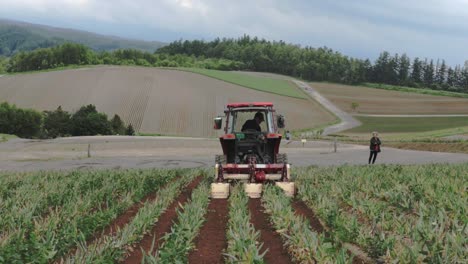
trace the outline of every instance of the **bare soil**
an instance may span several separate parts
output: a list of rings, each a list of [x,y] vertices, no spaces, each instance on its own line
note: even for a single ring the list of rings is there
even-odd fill
[[[268,249],[267,253],[265,254],[264,259],[266,263],[293,263],[287,251],[283,246],[283,243],[279,234],[275,230],[270,223],[268,219],[268,215],[264,211],[260,199],[249,199],[248,206],[250,211],[251,217],[251,222],[256,230],[260,231],[260,241],[258,242],[263,243],[262,250]]]
[[[311,86],[337,106],[343,110],[350,113],[369,114],[468,114],[468,99],[442,96],[436,96],[387,90],[337,84],[319,83],[311,83]],[[360,104],[355,111],[351,107],[352,102]]]
[[[385,144],[391,147],[402,149],[406,149],[426,151],[436,152],[457,153],[461,153],[468,154],[468,142],[456,142],[450,143],[446,142],[442,143],[429,143],[409,142],[401,143],[391,143]]]
[[[217,135],[217,131],[212,129],[213,118],[222,113],[226,104],[238,101],[272,101],[279,112],[287,118],[288,129],[300,129],[323,125],[334,120],[333,116],[317,103],[312,103],[308,100],[292,98],[259,91],[232,84],[194,73],[156,68],[105,66],[86,69],[57,71],[7,76],[0,78],[0,98],[21,107],[39,110],[55,110],[60,104],[64,110],[75,112],[82,106],[90,104],[96,105],[97,110],[105,113],[110,117],[117,113],[126,124],[131,124],[137,132],[168,135],[180,135],[200,137],[211,137]]]
[[[292,201],[292,206],[296,213],[294,214],[303,216],[304,218],[308,220],[312,229],[313,230],[319,233],[324,233],[325,231],[325,236],[327,236],[326,230],[312,209],[306,205],[303,201],[297,200]],[[362,250],[358,246],[353,245],[352,251],[348,248],[347,250],[349,255],[355,255],[353,259],[353,264],[361,264],[372,263]]]
[[[308,207],[303,201],[298,200],[294,200],[291,205],[295,211],[295,214],[303,216],[304,218],[308,220],[313,230],[322,234],[325,230],[323,226],[316,215],[313,211],[313,210]]]
[[[159,248],[162,245],[163,241],[161,238],[163,238],[165,234],[171,232],[171,227],[177,217],[177,209],[179,205],[183,205],[190,199],[192,192],[201,181],[203,177],[199,176],[186,187],[179,196],[159,218],[158,221],[149,233],[146,234],[140,242],[132,247],[133,249],[122,263],[131,264],[141,263],[143,257],[142,250],[149,253],[154,254]],[[155,241],[152,253],[150,251],[152,245],[154,240]]]
[[[130,206],[127,210],[118,216],[107,226],[102,230],[97,231],[87,240],[86,244],[91,244],[103,237],[114,235],[120,229],[121,229],[131,221],[135,216],[143,205],[148,201],[152,201],[157,197],[157,192],[153,191],[145,196],[144,198]],[[69,251],[68,255],[74,255],[77,249],[76,247]],[[104,210],[107,209],[107,205],[103,203],[100,210]],[[179,177],[174,177],[170,182],[174,181]],[[61,263],[58,260],[54,263]],[[92,210],[93,211],[97,211],[97,208]],[[157,189],[166,187],[162,186]]]
[[[199,234],[195,240],[195,250],[191,251],[188,258],[188,263],[203,263],[210,264],[223,263],[224,258],[222,254],[227,247],[226,230],[228,219],[228,199],[212,199],[209,205],[205,223],[201,229]]]

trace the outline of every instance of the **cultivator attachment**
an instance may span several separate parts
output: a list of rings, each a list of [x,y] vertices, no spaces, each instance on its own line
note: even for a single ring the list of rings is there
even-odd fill
[[[211,197],[215,199],[226,199],[229,195],[230,188],[231,184],[238,182],[244,183],[244,190],[250,198],[260,198],[264,184],[274,184],[284,190],[285,194],[290,197],[295,196],[295,186],[294,182],[290,182],[290,164],[259,164],[251,163],[249,164],[215,164],[215,182],[211,184]]]

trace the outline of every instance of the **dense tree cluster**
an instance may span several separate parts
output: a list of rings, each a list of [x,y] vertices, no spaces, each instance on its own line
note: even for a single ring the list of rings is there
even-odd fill
[[[94,64],[96,60],[96,54],[91,50],[83,45],[70,43],[66,43],[56,47],[39,49],[29,52],[21,52],[12,57],[9,61],[7,68],[7,72],[20,72],[48,69],[72,65],[81,65]]]
[[[41,113],[31,109],[22,109],[4,102],[0,104],[0,133],[16,135],[20,137],[25,137],[29,138],[38,136],[40,132],[42,121],[42,115]]]
[[[178,54],[173,55],[165,54],[155,54],[132,49],[118,50],[111,52],[95,52],[82,44],[66,43],[56,47],[39,49],[29,52],[21,52],[12,57],[6,64],[6,72],[20,72],[42,70],[74,65],[96,65],[100,64],[117,65],[129,65],[161,67],[192,67],[223,70],[239,70],[244,68],[243,64],[238,62],[225,59],[211,58],[206,59],[188,55]]]
[[[107,115],[103,113],[99,113],[94,105],[89,105],[81,107],[77,112],[71,114],[63,110],[60,105],[55,111],[44,111],[43,113],[29,109],[22,109],[4,102],[0,106],[0,133],[11,134],[26,138],[52,138],[69,136],[112,135],[124,135],[122,134],[134,135],[135,132],[131,124],[127,127],[118,115],[114,115],[112,119],[108,120]]]
[[[336,82],[340,83],[353,84],[368,82],[416,87],[421,87],[462,92],[468,92],[468,66],[462,67],[448,67],[443,60],[435,62],[432,60],[416,58],[412,61],[406,54],[393,56],[387,52],[382,52],[374,64],[369,59],[363,60],[350,58],[328,48],[316,48],[308,47],[302,48],[296,45],[287,44],[281,41],[273,42],[247,36],[236,39],[218,39],[208,42],[198,40],[190,41],[175,41],[162,48],[158,49],[157,53],[164,54],[182,54],[199,57],[212,58],[222,58],[240,62],[245,67],[241,69],[256,71],[270,72],[299,77],[307,80]]]
[[[314,81],[324,81],[349,84],[356,84],[369,82],[375,83],[415,87],[420,87],[468,93],[468,66],[447,66],[444,60],[432,60],[416,58],[412,60],[405,54],[401,55],[392,55],[387,52],[382,52],[377,60],[373,64],[369,59],[364,60],[347,57],[326,47],[320,48],[307,47],[303,48],[280,41],[274,42],[244,36],[238,39],[218,39],[208,42],[198,40],[190,41],[175,41],[153,53],[129,49],[106,52],[95,52],[83,45],[67,43],[56,47],[40,49],[29,52],[21,52],[11,58],[5,66],[8,72],[18,72],[39,70],[71,65],[91,65],[95,64],[128,65],[163,67],[190,67],[223,70],[246,70],[277,73]],[[2,63],[0,59],[0,71]]]

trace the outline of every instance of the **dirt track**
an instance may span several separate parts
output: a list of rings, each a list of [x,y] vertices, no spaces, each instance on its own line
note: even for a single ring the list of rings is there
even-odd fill
[[[37,140],[14,139],[0,144],[0,171],[25,171],[75,169],[104,168],[150,168],[205,167],[213,165],[214,155],[222,153],[218,139],[209,139],[158,137],[103,136],[101,137],[87,137],[65,138],[41,141]],[[281,152],[287,153],[293,166],[305,166],[312,165],[327,166],[345,164],[366,164],[369,152],[367,146],[344,144],[339,143],[337,153],[333,153],[333,146],[331,142],[308,141],[303,147],[301,142],[293,141],[288,144],[284,142]],[[385,148],[385,141],[381,152],[377,158],[376,163],[418,164],[433,163],[453,163],[468,162],[468,155],[464,154],[429,152]],[[91,147],[91,158],[87,157],[88,143]]]

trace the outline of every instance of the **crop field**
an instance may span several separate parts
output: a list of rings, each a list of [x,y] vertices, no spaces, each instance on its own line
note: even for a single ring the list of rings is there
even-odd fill
[[[253,89],[296,98],[307,99],[307,96],[302,92],[290,81],[273,76],[257,74],[255,75],[241,72],[223,71],[206,69],[194,68],[180,68],[183,70],[201,74],[217,79],[221,80]]]
[[[228,200],[209,200],[209,185],[212,179],[211,170],[117,170],[17,173],[4,173],[0,175],[0,263],[245,263],[374,263],[378,261],[390,263],[463,263],[466,259],[466,250],[468,197],[466,192],[468,179],[468,164],[455,165],[383,166],[344,166],[329,168],[298,168],[294,170],[298,193],[295,198],[286,198],[282,191],[271,185],[266,185],[261,199],[248,199],[240,184],[233,187]]]
[[[10,75],[0,78],[0,101],[7,101],[21,107],[42,110],[55,110],[60,104],[64,110],[74,112],[84,105],[91,104],[96,105],[98,111],[105,112],[111,117],[116,113],[128,124],[132,124],[136,131],[142,133],[202,137],[212,137],[218,134],[212,128],[213,117],[223,113],[224,108],[227,103],[239,101],[271,101],[275,104],[277,111],[286,117],[287,125],[289,130],[302,129],[320,126],[334,121],[336,118],[314,101],[269,93],[243,87],[198,74],[176,70],[136,67],[95,67],[70,70]]]
[[[345,111],[354,114],[400,114],[404,115],[413,114],[468,114],[468,98],[462,98],[442,96],[427,95],[421,94],[387,90],[354,86],[324,83],[311,83],[311,86],[333,103]],[[360,104],[354,111],[351,107],[352,102]]]
[[[397,133],[420,132],[424,132],[468,126],[468,117],[382,117],[360,116],[356,116],[357,119],[362,122],[361,126],[348,130],[342,133],[369,133],[372,131],[378,131],[382,133]]]

